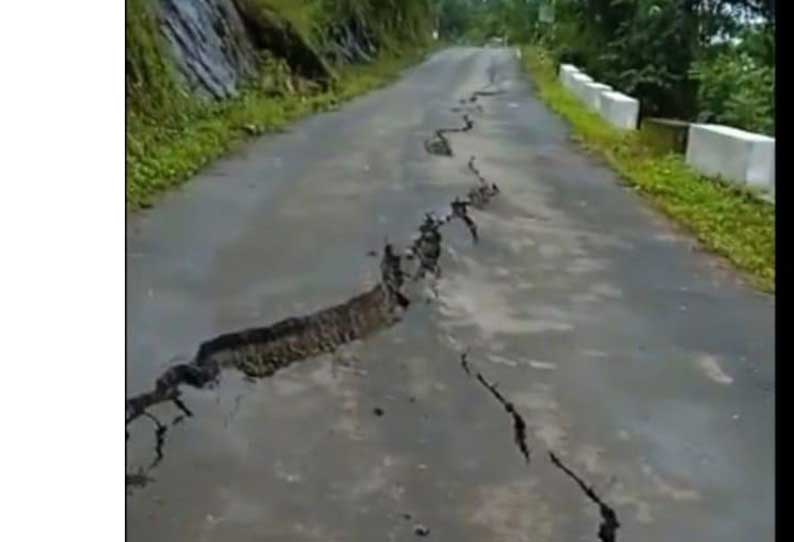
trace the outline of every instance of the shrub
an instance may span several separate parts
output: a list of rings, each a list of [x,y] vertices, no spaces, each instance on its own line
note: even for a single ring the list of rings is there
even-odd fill
[[[774,135],[774,114],[775,110],[774,91],[774,67],[761,65],[758,60],[745,52],[727,51],[719,54],[716,58],[701,60],[693,64],[691,75],[698,83],[697,99],[700,110],[699,121],[725,124],[751,131]]]

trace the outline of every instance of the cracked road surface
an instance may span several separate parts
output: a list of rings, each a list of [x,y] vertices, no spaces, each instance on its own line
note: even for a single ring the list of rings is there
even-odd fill
[[[474,171],[500,188],[488,206],[467,209],[479,233],[477,244],[462,220],[444,226],[438,278],[413,297],[410,309],[394,326],[328,354],[295,363],[266,379],[252,380],[237,372],[223,372],[219,384],[207,389],[183,388],[179,404],[161,403],[127,426],[127,532],[130,541],[413,541],[426,527],[428,539],[482,542],[596,541],[604,520],[586,487],[618,517],[617,539],[648,542],[673,540],[726,541],[769,540],[774,536],[774,298],[754,292],[716,258],[705,253],[572,142],[566,125],[541,104],[510,49],[451,48],[436,54],[392,86],[295,125],[288,133],[263,137],[217,163],[154,208],[128,218],[127,396],[145,394],[169,367],[190,362],[200,344],[220,335],[330,308],[378,285],[384,239],[405,250],[430,211],[440,215],[478,184]],[[490,392],[460,367],[462,354],[519,414],[532,460],[529,464],[516,448],[514,422]],[[474,123],[470,131],[446,133],[453,156],[431,154],[424,144],[437,130],[462,125],[462,113]]]

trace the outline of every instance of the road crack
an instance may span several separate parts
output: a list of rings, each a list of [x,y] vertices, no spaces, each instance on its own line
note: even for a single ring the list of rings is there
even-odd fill
[[[551,462],[575,481],[579,486],[588,498],[598,506],[602,520],[599,526],[598,537],[601,542],[616,542],[617,532],[620,526],[616,512],[601,499],[596,493],[593,487],[589,486],[577,475],[562,462],[553,452],[549,452]]]
[[[489,181],[484,177],[475,165],[476,158],[472,156],[467,165],[468,169],[477,177],[479,183],[477,187],[470,190],[467,196],[471,205],[478,209],[484,208],[490,201],[494,197],[499,194],[500,190],[496,184]]]
[[[436,129],[434,137],[425,141],[425,148],[429,154],[451,157],[454,155],[449,139],[445,135],[449,133],[464,133],[474,129],[474,122],[468,114],[463,114],[464,125],[459,128],[452,128]]]
[[[497,385],[489,381],[478,371],[473,370],[469,361],[469,348],[460,355],[460,364],[465,373],[470,377],[474,376],[478,382],[484,386],[499,402],[513,419],[514,433],[514,441],[529,465],[530,459],[530,453],[527,443],[526,430],[527,426],[524,419],[517,411],[513,403],[508,400],[498,389]],[[601,542],[615,542],[617,538],[617,531],[620,526],[616,512],[600,498],[593,487],[587,485],[579,476],[563,463],[557,455],[549,450],[549,456],[552,463],[575,481],[587,497],[598,506],[601,517],[598,532],[598,537]]]
[[[486,379],[481,372],[477,371],[473,373],[468,358],[468,350],[461,355],[461,365],[465,372],[470,376],[474,375],[477,381],[485,387],[497,400],[511,417],[513,422],[514,438],[514,443],[526,460],[527,464],[530,464],[531,453],[527,443],[527,426],[525,421],[522,416],[518,412],[514,404],[502,395],[495,384]]]

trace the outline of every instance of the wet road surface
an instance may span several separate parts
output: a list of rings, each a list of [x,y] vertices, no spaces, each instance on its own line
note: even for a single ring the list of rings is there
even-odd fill
[[[716,258],[709,256],[618,181],[614,174],[569,141],[569,130],[535,96],[511,49],[452,48],[434,55],[390,87],[293,126],[288,133],[263,137],[215,164],[155,208],[128,218],[127,395],[148,391],[169,366],[190,361],[201,343],[223,333],[259,326],[333,306],[373,287],[380,280],[379,258],[385,240],[406,248],[428,211],[443,210],[478,182],[467,162],[473,155],[481,175],[499,185],[500,193],[484,210],[470,209],[480,237],[476,244],[461,221],[444,227],[436,295],[427,283],[413,294],[411,307],[398,324],[328,355],[302,360],[265,379],[252,380],[230,370],[213,389],[183,389],[182,400],[194,415],[160,433],[162,458],[141,487],[127,487],[127,534],[130,541],[400,541],[426,537],[431,540],[512,542],[599,540],[600,508],[575,480],[549,458],[550,451],[618,516],[617,540],[769,541],[774,535],[774,298],[754,292]],[[143,416],[129,425],[127,474],[150,465],[157,455],[155,422]],[[444,133],[453,156],[432,152],[438,129],[465,127],[464,114],[474,123],[470,130]],[[150,410],[165,425],[182,413],[169,402]],[[530,461],[518,446],[521,422]],[[469,101],[482,88],[496,89]]]

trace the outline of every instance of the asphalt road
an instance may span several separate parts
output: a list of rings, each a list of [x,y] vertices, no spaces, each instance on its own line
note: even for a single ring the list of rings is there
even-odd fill
[[[127,239],[128,294],[127,393],[147,390],[170,363],[191,358],[199,343],[216,335],[306,313],[344,301],[378,280],[378,260],[367,253],[382,249],[384,238],[404,247],[427,211],[442,208],[477,182],[465,165],[472,155],[483,175],[500,186],[502,192],[484,212],[472,211],[482,239],[475,245],[460,223],[445,229],[438,298],[414,304],[401,323],[362,343],[343,348],[335,363],[324,357],[298,363],[268,379],[251,382],[230,371],[214,391],[185,390],[185,402],[195,415],[166,431],[162,459],[144,488],[131,487],[126,501],[128,541],[399,541],[416,539],[415,525],[427,527],[430,540],[492,542],[595,541],[600,520],[598,508],[569,476],[549,461],[549,450],[590,485],[619,518],[618,541],[770,541],[775,535],[774,500],[774,298],[756,293],[718,259],[707,254],[618,181],[613,173],[570,141],[569,128],[540,102],[510,49],[453,48],[436,54],[389,87],[292,126],[287,133],[262,137],[208,169],[152,209],[129,217]],[[449,134],[454,157],[428,155],[423,142],[435,129],[462,125],[459,101],[492,81],[500,93],[480,98],[471,132]],[[470,366],[495,383],[525,421],[531,460],[527,465],[513,440],[513,420],[487,389],[461,369],[460,353],[468,347]],[[143,417],[129,427],[127,472],[149,464],[156,457],[153,424]],[[164,423],[179,414],[170,404],[152,409]]]

